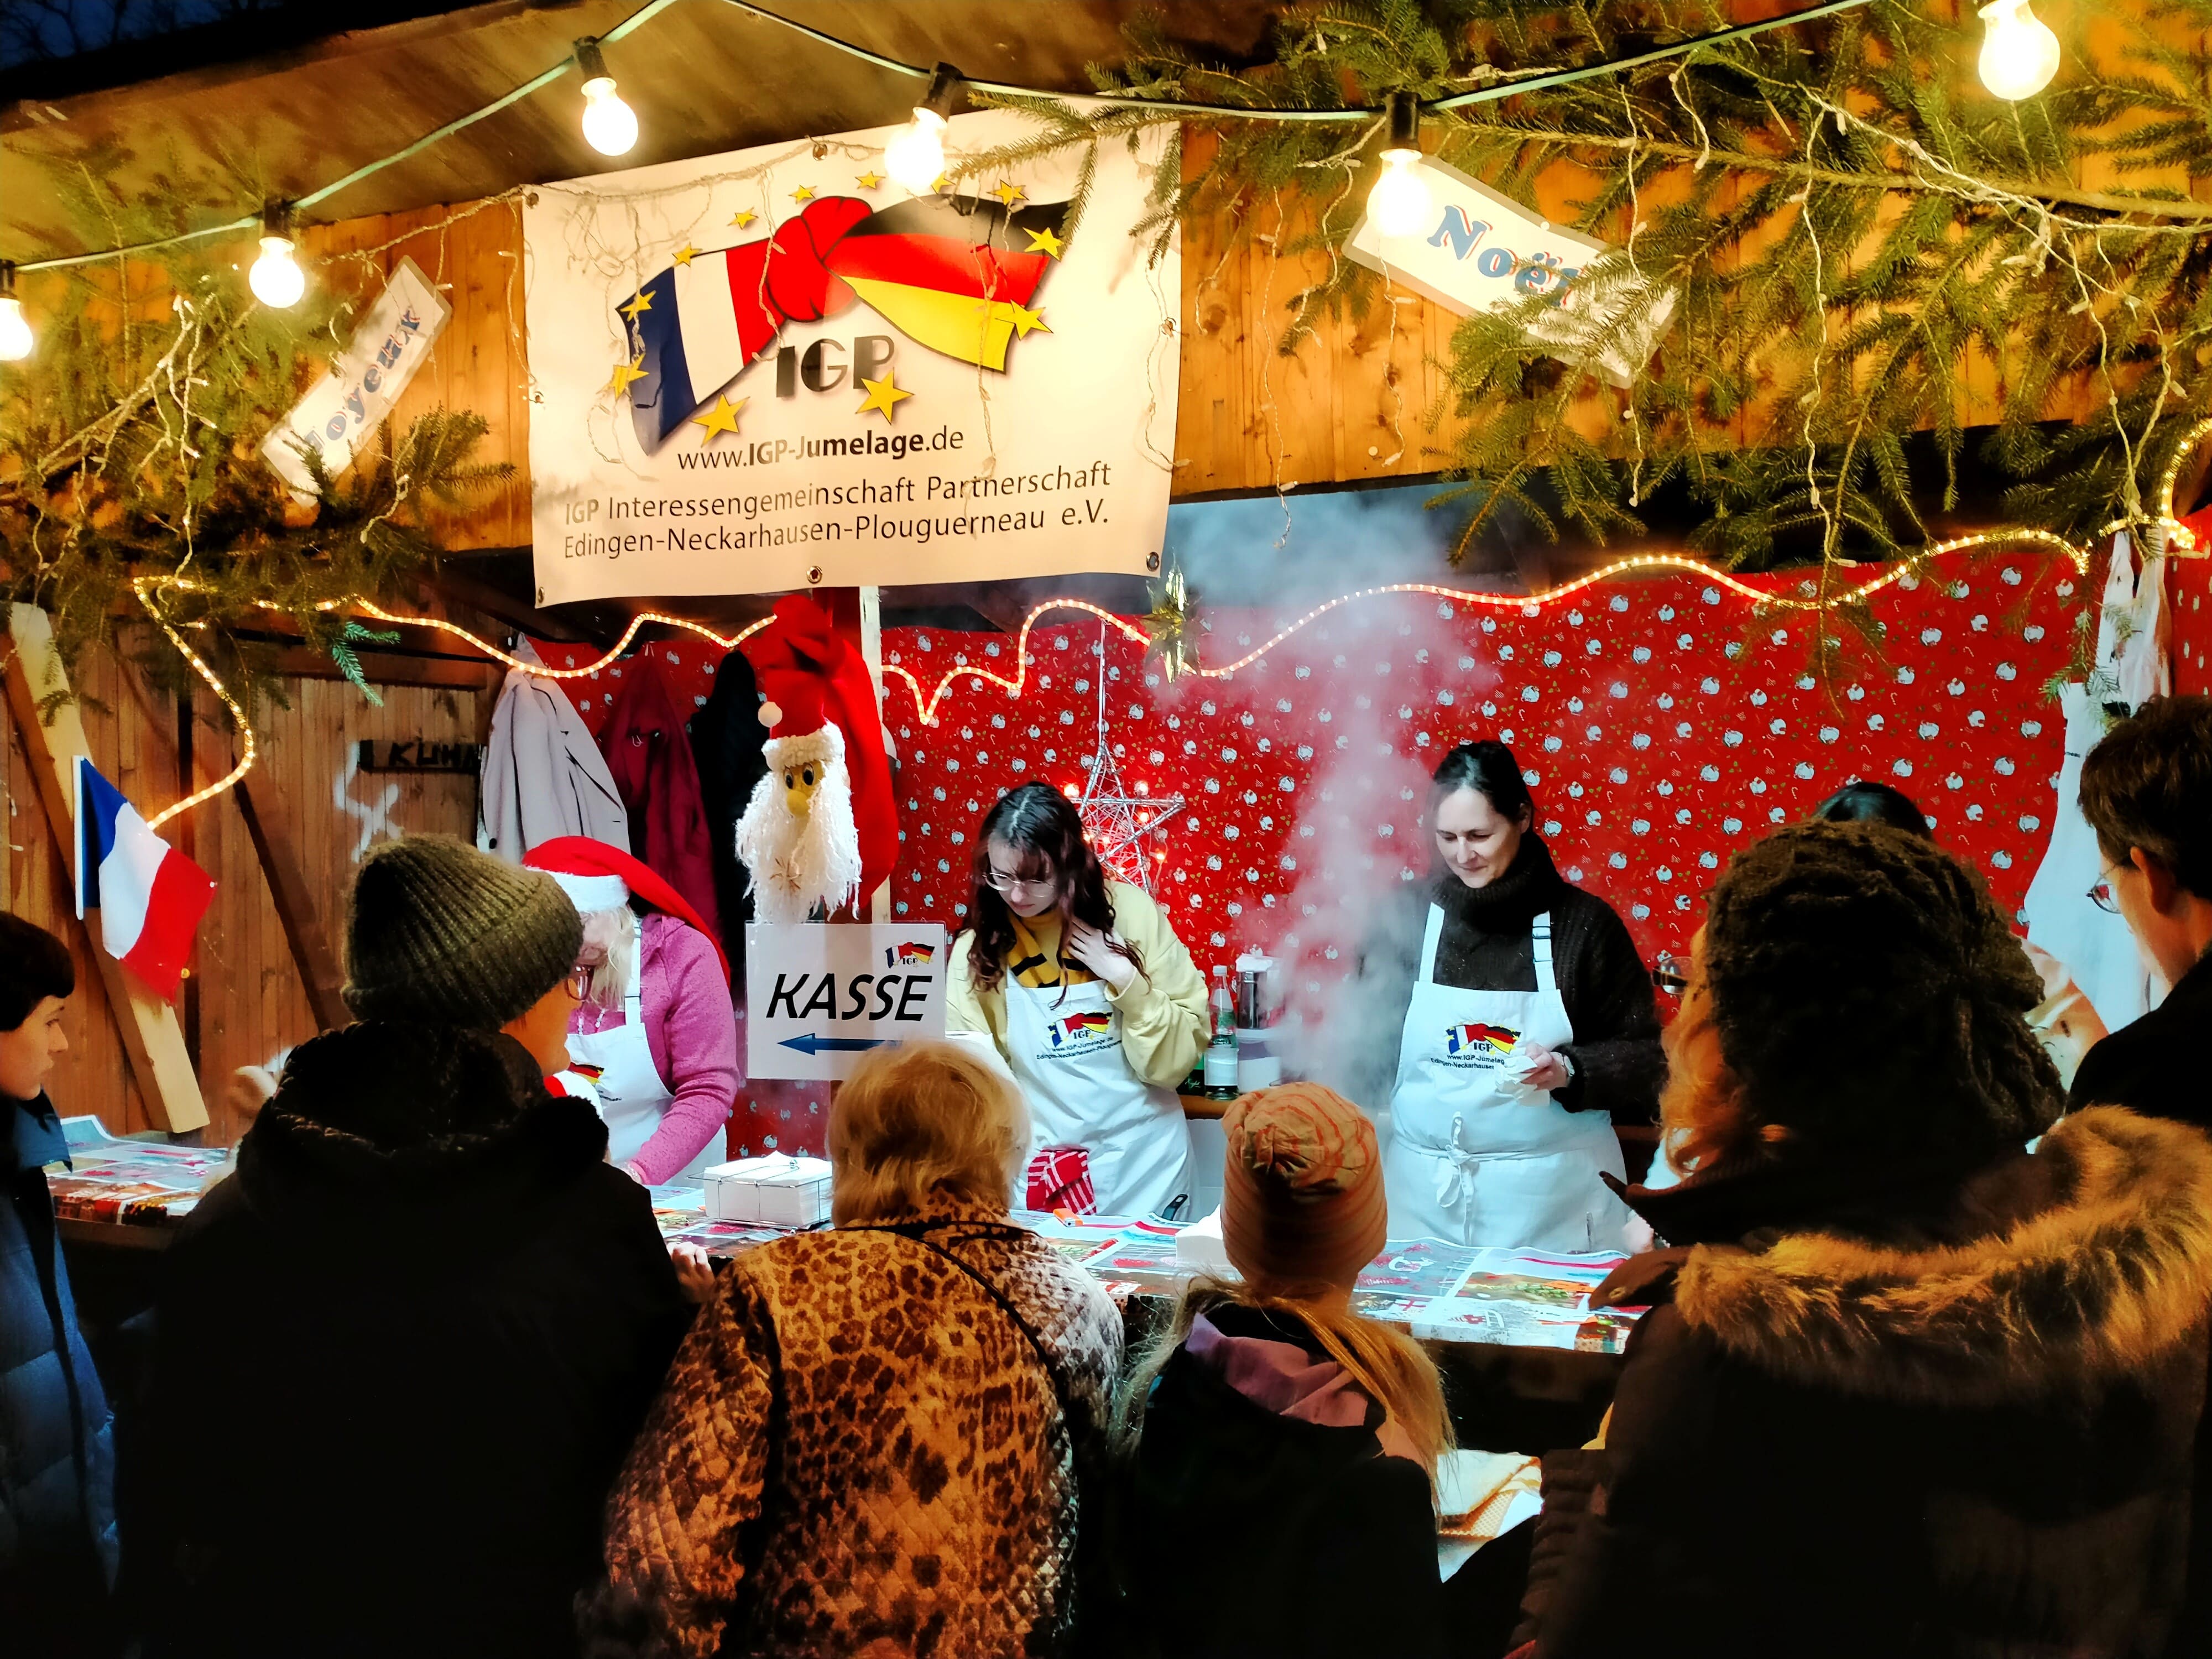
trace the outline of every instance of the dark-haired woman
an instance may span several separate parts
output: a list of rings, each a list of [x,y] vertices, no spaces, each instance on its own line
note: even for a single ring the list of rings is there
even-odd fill
[[[1600,1178],[1625,1172],[1613,1121],[1652,1122],[1664,1066],[1650,976],[1624,924],[1608,904],[1563,880],[1532,823],[1534,806],[1516,760],[1502,743],[1461,744],[1435,773],[1428,813],[1441,869],[1413,891],[1364,952],[1358,973],[1369,1006],[1403,1012],[1394,1066],[1385,1048],[1367,1065],[1361,1100],[1389,1103],[1392,1124],[1384,1163],[1393,1237],[1427,1237],[1473,1245],[1584,1251],[1623,1248],[1632,1217]]]
[[[1173,1214],[1189,1193],[1189,1138],[1176,1087],[1197,1061],[1207,1040],[1206,986],[1161,910],[1141,889],[1109,878],[1085,838],[1075,807],[1048,785],[1025,784],[1000,798],[981,825],[969,927],[954,943],[948,991],[949,1030],[988,1034],[1030,1103],[1033,1133],[1017,1203],[1127,1215]]]

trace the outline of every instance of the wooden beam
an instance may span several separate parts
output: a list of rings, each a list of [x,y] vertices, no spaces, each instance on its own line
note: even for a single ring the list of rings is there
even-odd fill
[[[373,684],[456,689],[475,693],[498,690],[507,670],[490,659],[419,656],[402,652],[355,648],[365,680]],[[327,654],[303,646],[280,650],[274,663],[276,673],[297,679],[340,680],[348,678]]]
[[[63,701],[43,722],[39,705],[70,688],[52,640],[50,618],[39,608],[16,604],[10,611],[11,648],[5,661],[5,693],[32,763],[33,778],[64,869],[76,872],[74,766],[78,755],[89,755],[82,720],[75,702]],[[206,1127],[210,1121],[174,1009],[122,969],[94,936],[93,951],[131,1070],[149,1111],[170,1133],[182,1133]]]
[[[352,1021],[340,993],[344,976],[338,953],[325,927],[299,861],[291,850],[293,838],[283,807],[264,778],[258,783],[251,771],[234,787],[239,809],[247,828],[313,1015],[322,1030],[339,1030]]]

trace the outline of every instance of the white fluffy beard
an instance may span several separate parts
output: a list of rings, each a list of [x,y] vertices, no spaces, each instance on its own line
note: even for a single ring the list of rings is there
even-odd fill
[[[817,902],[832,912],[856,898],[862,872],[842,733],[832,724],[816,732],[769,739],[763,748],[770,769],[759,781],[735,830],[734,851],[749,871],[758,921],[799,923],[810,920]],[[820,781],[805,817],[793,817],[787,805],[782,776],[786,766],[809,762],[819,767]]]

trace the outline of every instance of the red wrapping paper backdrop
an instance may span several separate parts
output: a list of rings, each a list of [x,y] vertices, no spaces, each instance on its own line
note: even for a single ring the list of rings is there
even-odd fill
[[[1611,582],[1528,614],[1415,594],[1367,599],[1323,617],[1227,683],[1185,679],[1169,688],[1138,646],[1109,629],[1103,645],[1109,727],[1127,786],[1188,798],[1158,847],[1154,886],[1202,969],[1259,945],[1294,965],[1293,994],[1322,1000],[1357,943],[1360,892],[1426,870],[1425,772],[1455,741],[1510,733],[1560,867],[1620,909],[1645,955],[1686,951],[1706,893],[1732,851],[1810,808],[1854,775],[1892,782],[1923,805],[1942,843],[1980,868],[2005,909],[2016,912],[2049,837],[2063,726],[2045,684],[2067,665],[2072,621],[2094,588],[2060,562],[1977,552],[1947,556],[1924,580],[1886,589],[1870,605],[1887,630],[1879,659],[1860,652],[1831,697],[1806,677],[1810,619],[1801,613],[1756,617],[1751,604],[1694,575],[1668,573]],[[1099,623],[1073,613],[1052,613],[1030,635],[1028,680],[1019,698],[961,676],[923,726],[904,681],[890,676],[885,708],[900,754],[902,842],[894,913],[962,925],[978,820],[1000,791],[1032,778],[1081,789],[1097,717]],[[731,1152],[821,1150],[823,1104],[807,1085],[748,1085],[731,1131]],[[1010,635],[895,627],[884,632],[884,655],[932,687],[964,662],[1012,678],[1017,645]],[[2176,689],[2212,691],[2212,562],[2172,566]],[[705,698],[720,651],[682,639],[649,646],[599,679],[653,661],[680,704]],[[1204,660],[1238,657],[1281,625],[1255,616],[1208,612]],[[586,679],[569,687],[595,730],[611,689]],[[591,659],[587,647],[540,644],[553,666]],[[1794,575],[1759,580],[1772,592],[1799,586]]]

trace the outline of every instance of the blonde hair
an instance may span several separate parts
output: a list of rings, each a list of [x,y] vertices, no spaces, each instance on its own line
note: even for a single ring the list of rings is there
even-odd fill
[[[833,1167],[832,1219],[838,1225],[895,1218],[950,1200],[1006,1209],[1030,1134],[1026,1104],[1011,1083],[954,1044],[928,1041],[877,1050],[866,1056],[834,1095],[827,1129],[827,1147]]]
[[[581,919],[587,937],[595,921],[602,915],[614,918],[614,935],[601,961],[592,968],[584,1001],[599,1010],[619,1009],[629,994],[629,961],[633,943],[638,938],[639,921],[635,912],[626,904],[585,914]]]
[[[1404,1332],[1357,1314],[1341,1287],[1236,1283],[1201,1277],[1188,1284],[1170,1326],[1135,1362],[1117,1401],[1115,1431],[1121,1455],[1133,1456],[1152,1386],[1174,1352],[1184,1343],[1198,1316],[1230,1304],[1283,1315],[1308,1328],[1327,1352],[1407,1436],[1430,1481],[1434,1503],[1438,1462],[1456,1444],[1437,1366],[1428,1352]]]

